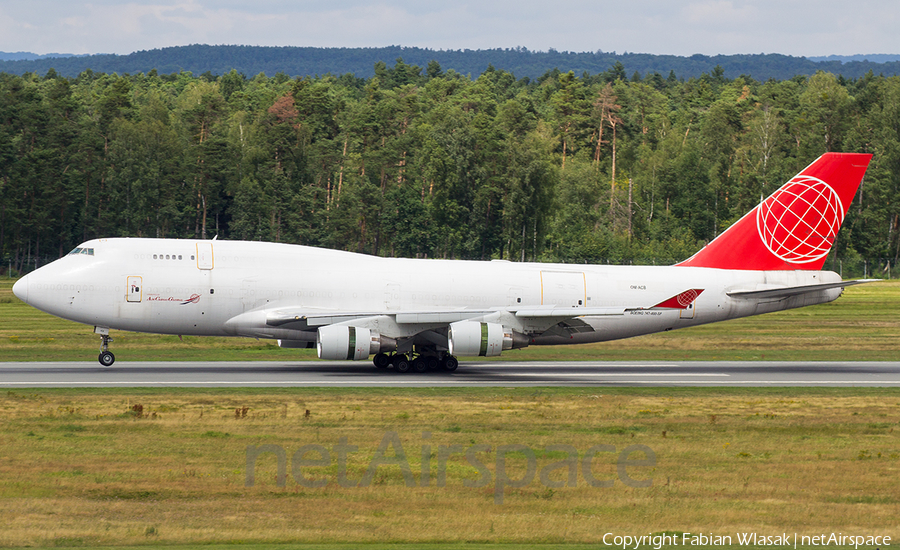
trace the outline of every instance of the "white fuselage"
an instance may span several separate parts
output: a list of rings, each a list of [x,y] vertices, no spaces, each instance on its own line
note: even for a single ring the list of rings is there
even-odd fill
[[[457,310],[507,310],[527,306],[560,306],[576,310],[584,308],[651,306],[687,289],[704,289],[691,308],[654,311],[631,310],[617,316],[587,316],[579,318],[594,330],[565,334],[534,334],[531,344],[579,343],[611,340],[831,301],[841,295],[840,287],[779,299],[730,298],[725,292],[840,282],[837,273],[817,271],[751,271],[669,266],[610,266],[384,258],[303,246],[257,242],[116,238],[96,240],[80,245],[93,253],[69,255],[28,275],[17,283],[15,293],[37,308],[57,316],[90,325],[132,331],[170,334],[302,339],[294,329],[228,322],[249,312],[286,306],[312,311],[340,311],[379,314]]]

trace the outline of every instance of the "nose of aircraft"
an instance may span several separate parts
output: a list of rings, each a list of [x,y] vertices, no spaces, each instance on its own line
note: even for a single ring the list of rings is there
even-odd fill
[[[13,292],[15,296],[21,300],[26,303],[28,302],[28,276],[26,275],[18,280],[13,286]]]

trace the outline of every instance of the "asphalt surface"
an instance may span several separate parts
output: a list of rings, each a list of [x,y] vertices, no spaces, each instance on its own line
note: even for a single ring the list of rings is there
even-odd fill
[[[375,369],[370,362],[132,362],[120,361],[106,369],[96,362],[0,362],[0,388],[55,387],[481,387],[581,386],[594,387],[678,387],[687,386],[710,387],[776,387],[780,386],[835,387],[869,386],[874,387],[900,387],[900,362],[545,362],[462,362],[456,372],[436,371],[417,374]]]

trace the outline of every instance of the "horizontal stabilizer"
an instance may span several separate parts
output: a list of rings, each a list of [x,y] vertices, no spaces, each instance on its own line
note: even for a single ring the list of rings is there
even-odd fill
[[[768,289],[758,290],[738,290],[726,292],[728,296],[735,298],[784,298],[814,292],[835,288],[841,288],[861,284],[880,281],[878,279],[862,279],[860,280],[844,281],[833,283],[827,283]]]

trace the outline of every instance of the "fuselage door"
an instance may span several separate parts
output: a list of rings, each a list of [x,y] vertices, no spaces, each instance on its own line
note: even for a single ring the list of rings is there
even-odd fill
[[[214,260],[212,243],[210,240],[196,243],[197,253],[197,265],[200,270],[211,270],[214,266]]]
[[[541,271],[541,304],[568,307],[584,307],[586,298],[586,288],[585,273],[579,272]]]
[[[142,301],[142,294],[143,288],[141,276],[128,276],[126,283],[126,301],[138,303]]]

